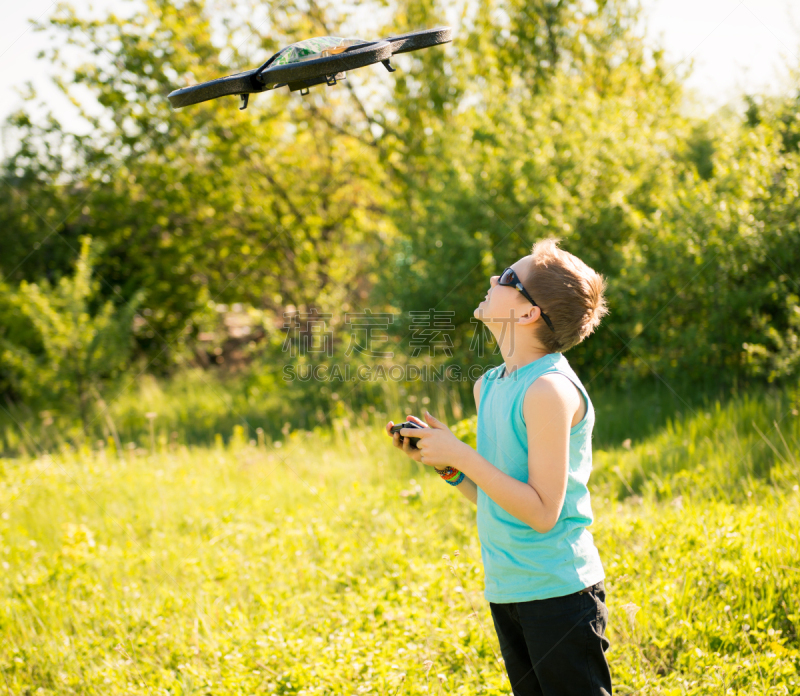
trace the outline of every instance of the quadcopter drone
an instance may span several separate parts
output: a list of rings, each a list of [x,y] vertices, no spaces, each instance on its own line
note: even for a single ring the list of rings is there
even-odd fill
[[[390,73],[396,70],[389,64],[392,55],[416,50],[446,43],[451,41],[451,29],[447,27],[439,27],[432,29],[413,32],[368,42],[357,38],[342,38],[329,36],[308,39],[286,46],[258,68],[173,91],[167,96],[172,106],[178,108],[228,95],[238,94],[241,99],[240,111],[247,107],[250,95],[286,86],[292,91],[300,91],[301,95],[308,94],[310,87],[319,84],[335,85],[338,80],[345,79],[345,71],[381,62]]]

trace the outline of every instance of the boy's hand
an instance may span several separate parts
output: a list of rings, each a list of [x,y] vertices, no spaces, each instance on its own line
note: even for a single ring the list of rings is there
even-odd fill
[[[420,429],[404,429],[403,438],[403,442],[401,443],[401,436],[400,432],[392,434],[391,429],[394,424],[391,420],[386,427],[387,432],[393,439],[393,445],[406,453],[410,457],[420,463],[422,452],[411,444],[410,437],[417,437]],[[407,419],[415,422],[424,428],[429,428],[426,424],[415,416],[410,415]],[[406,434],[413,430],[415,434],[410,436]]]
[[[449,465],[454,467],[454,462],[458,462],[460,449],[468,446],[457,438],[447,426],[426,411],[427,424],[412,416],[408,417],[425,427],[421,429],[402,428],[398,434],[404,437],[403,449],[409,456],[426,465],[442,469]],[[407,437],[418,437],[417,449],[411,449]],[[391,424],[387,427],[391,428]]]

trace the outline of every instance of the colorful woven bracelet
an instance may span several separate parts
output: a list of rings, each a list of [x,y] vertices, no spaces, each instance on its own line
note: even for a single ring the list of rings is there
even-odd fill
[[[447,483],[453,486],[457,486],[458,485],[464,480],[465,476],[464,472],[458,471],[458,475],[454,480],[446,479]]]
[[[449,484],[455,486],[459,485],[465,479],[465,474],[459,470],[450,466],[448,466],[441,470],[434,467],[439,475]]]

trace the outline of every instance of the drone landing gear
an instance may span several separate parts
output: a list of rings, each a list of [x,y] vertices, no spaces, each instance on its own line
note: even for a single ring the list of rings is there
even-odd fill
[[[291,91],[300,91],[301,96],[307,95],[311,86],[324,83],[330,86],[336,85],[337,81],[346,79],[346,72],[338,72],[338,73],[321,76],[316,78],[312,78],[300,81],[290,82],[288,85]]]
[[[389,58],[385,60],[381,61],[382,63],[390,73],[396,71],[396,69],[391,66]]]
[[[245,93],[246,94],[240,94],[241,104],[239,108],[239,110],[244,110],[247,108],[249,100],[249,94]]]

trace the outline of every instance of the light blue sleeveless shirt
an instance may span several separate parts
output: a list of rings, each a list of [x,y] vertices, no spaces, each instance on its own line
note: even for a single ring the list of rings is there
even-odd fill
[[[587,392],[562,353],[551,353],[517,369],[504,378],[505,363],[489,370],[482,377],[477,428],[477,452],[505,474],[527,483],[529,477],[527,433],[523,413],[523,401],[528,388],[540,375],[557,372],[564,375],[576,385],[586,400],[587,411],[582,421],[570,429],[568,475],[565,501],[555,526],[546,533],[538,532],[500,507],[478,487],[477,494],[477,521],[485,578],[485,600],[495,603],[508,603],[550,598],[574,593],[605,578],[604,569],[588,526],[594,521],[587,484],[592,467],[591,439],[595,413]]]

